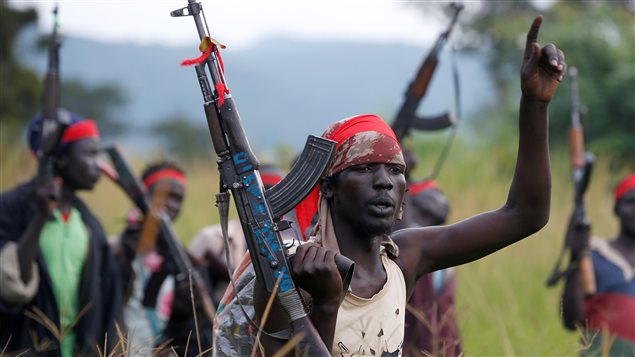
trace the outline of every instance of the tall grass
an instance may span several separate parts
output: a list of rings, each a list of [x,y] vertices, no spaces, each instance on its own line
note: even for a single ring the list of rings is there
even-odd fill
[[[573,195],[567,154],[563,152],[552,152],[552,205],[549,223],[542,230],[520,242],[475,262],[458,267],[457,312],[464,349],[467,355],[577,355],[580,346],[578,333],[566,332],[560,321],[560,297],[562,286],[551,289],[546,288],[545,282],[552,269],[564,239],[564,234],[573,203]],[[499,208],[505,201],[508,187],[513,174],[517,146],[514,137],[509,141],[467,148],[460,144],[454,147],[438,180],[451,205],[449,224],[458,221],[479,212]],[[594,172],[591,185],[586,197],[588,215],[592,220],[594,236],[615,237],[618,228],[613,212],[612,188],[620,175],[611,175],[605,162],[600,160]],[[419,157],[434,157],[436,144],[430,140],[428,145],[417,146]],[[430,171],[429,167],[417,168],[418,178]]]
[[[555,151],[552,155],[552,206],[550,220],[546,227],[529,238],[478,261],[458,267],[457,313],[465,352],[467,356],[494,355],[576,355],[579,347],[579,335],[565,331],[559,320],[560,310],[559,298],[562,286],[552,289],[546,288],[545,281],[561,248],[566,224],[572,208],[572,191],[567,153]],[[451,152],[438,180],[451,205],[450,224],[477,213],[498,208],[505,202],[508,187],[513,174],[516,151],[515,135],[509,141],[479,146],[456,143]],[[218,189],[218,177],[215,162],[211,159],[187,165],[187,193],[183,210],[175,226],[178,236],[186,243],[201,227],[219,222],[214,203],[214,195]],[[587,196],[587,209],[593,225],[593,234],[611,238],[617,234],[617,223],[612,213],[612,187],[621,175],[612,175],[600,157]],[[100,219],[109,235],[117,235],[124,227],[124,219],[131,205],[117,187],[103,178],[93,192],[85,192],[81,194]],[[32,176],[35,170],[34,162],[25,151],[15,150],[4,154],[0,167],[0,189],[5,190]],[[444,138],[440,135],[415,146],[420,162],[413,176],[421,178],[429,173]],[[145,163],[138,158],[131,161],[139,173]]]

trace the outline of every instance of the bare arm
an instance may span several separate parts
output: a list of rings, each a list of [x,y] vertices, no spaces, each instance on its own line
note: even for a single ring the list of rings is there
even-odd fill
[[[402,264],[410,284],[421,275],[442,268],[463,264],[483,257],[534,233],[545,225],[548,220],[550,203],[550,178],[548,136],[548,105],[552,98],[565,71],[564,54],[551,44],[541,48],[537,42],[538,31],[542,22],[542,17],[536,17],[529,31],[521,71],[521,85],[522,93],[519,115],[519,146],[516,167],[506,203],[499,209],[478,215],[452,225],[446,226],[401,230],[393,235],[400,247]]]

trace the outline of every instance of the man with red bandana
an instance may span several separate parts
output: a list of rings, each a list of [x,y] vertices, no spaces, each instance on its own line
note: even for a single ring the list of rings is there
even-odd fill
[[[55,156],[53,177],[41,175],[0,196],[0,345],[5,346],[4,352],[43,356],[74,356],[97,355],[96,345],[112,351],[117,341],[115,323],[121,318],[122,293],[118,269],[107,242],[105,233],[97,218],[75,193],[80,190],[92,190],[99,178],[98,155],[99,132],[94,121],[85,120],[62,110],[59,115],[71,115],[71,123],[65,130]],[[29,124],[29,145],[35,156],[40,155],[42,116],[38,115]]]
[[[157,353],[155,346],[171,339],[171,343],[165,345],[169,349],[172,345],[181,356],[184,352],[188,334],[193,328],[192,310],[189,297],[189,287],[186,283],[181,289],[187,292],[176,291],[173,276],[174,268],[169,262],[165,263],[170,254],[162,240],[148,235],[144,236],[145,220],[141,212],[135,208],[128,214],[127,224],[115,247],[116,256],[121,268],[125,300],[124,313],[124,321],[129,332],[127,340],[131,356],[151,356]],[[186,190],[186,176],[184,170],[175,163],[168,161],[157,161],[149,164],[142,173],[141,180],[151,196],[156,193],[161,196],[161,207],[169,219],[174,222],[180,214]],[[174,300],[176,295],[187,297]],[[142,242],[142,236],[148,240]],[[186,338],[178,338],[184,334]],[[197,348],[189,348],[193,352]],[[211,346],[211,340],[207,344]]]
[[[522,63],[519,126],[520,137],[517,164],[507,201],[501,208],[475,216],[451,225],[404,229],[390,234],[395,220],[399,218],[406,187],[405,166],[401,148],[390,127],[376,115],[362,115],[340,121],[328,127],[323,136],[337,142],[336,154],[317,190],[296,212],[302,229],[318,211],[319,219],[312,238],[313,243],[300,246],[291,260],[294,280],[311,298],[309,316],[324,343],[334,356],[398,356],[402,354],[406,302],[419,278],[433,271],[470,262],[485,256],[532,234],[545,225],[548,219],[550,202],[550,179],[548,141],[548,105],[565,73],[564,54],[551,43],[541,48],[536,41],[543,17],[537,17],[530,28]],[[265,324],[265,331],[276,335],[261,335],[266,356],[281,348],[288,338],[302,331],[289,331],[287,317],[279,305],[275,304]],[[345,289],[334,261],[336,254],[342,254],[356,262],[349,289]],[[258,283],[254,290],[254,303],[258,316],[262,316],[269,296]]]
[[[567,328],[574,331],[578,328],[584,329],[588,340],[583,342],[586,348],[580,353],[584,356],[635,356],[635,174],[631,174],[616,187],[614,212],[620,222],[620,229],[616,238],[610,241],[599,238],[590,239],[590,225],[582,220],[578,220],[572,227],[573,240],[576,244],[572,246],[572,260],[577,261],[581,255],[590,250],[593,264],[597,290],[592,296],[584,296],[579,269],[574,269],[567,277],[563,298],[563,322]]]

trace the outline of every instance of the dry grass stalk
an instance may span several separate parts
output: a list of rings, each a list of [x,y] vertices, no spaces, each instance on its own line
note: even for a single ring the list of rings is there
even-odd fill
[[[604,327],[601,332],[602,332],[601,356],[604,357],[608,357],[610,353],[611,348],[615,341],[616,337],[615,335],[610,334],[609,330],[608,332],[608,327]]]
[[[184,354],[186,356],[187,356],[188,348],[189,350],[189,345],[191,337],[192,331],[190,330],[188,334],[188,339],[187,337],[186,344]],[[197,325],[196,316],[195,319],[195,325],[197,329],[198,327],[198,323]],[[199,353],[200,351],[200,342],[199,344]],[[197,334],[198,336],[198,333]]]
[[[0,357],[3,357],[5,354],[5,352],[11,340],[11,336],[10,335],[7,341],[2,350],[1,352],[0,350]]]
[[[277,280],[275,284],[262,316],[261,322],[258,330],[252,351],[251,355],[252,357],[256,356],[256,352],[257,348],[260,348],[260,351],[263,357],[264,356],[264,352],[260,343],[261,334],[264,328],[264,326],[268,318],[272,304],[275,299],[279,286],[282,276],[280,275]]]
[[[31,338],[32,344],[36,353],[42,353],[56,348],[55,344],[49,339],[48,338],[44,338],[44,340],[40,342],[38,336],[34,330],[30,330],[29,333]],[[28,349],[23,352],[24,353],[25,353],[29,351]]]
[[[292,338],[279,350],[271,357],[282,357],[292,350],[297,347],[302,340],[306,336],[306,332],[301,332],[297,334]]]
[[[196,308],[195,307],[195,302],[193,289],[192,276],[191,271],[189,271],[188,274],[189,284],[190,296],[192,307],[192,311],[195,324],[195,329],[197,341],[197,343],[199,354],[202,350],[198,324]],[[185,353],[187,356],[187,348],[189,345],[189,335],[188,338],[188,346],[186,346],[186,353]],[[191,330],[190,333],[191,335]]]
[[[98,354],[100,357],[104,357],[105,356],[103,352],[102,351],[102,350],[99,345],[96,345],[97,350]],[[104,345],[104,352],[105,350],[105,343]]]
[[[42,310],[33,305],[32,310],[28,310],[24,312],[25,316],[32,319],[40,324],[50,331],[57,340],[60,341],[62,340],[62,335],[60,329],[56,325]]]
[[[584,351],[590,349],[593,343],[599,332],[597,331],[593,331],[579,324],[575,324],[580,337],[579,340],[579,345],[578,350],[579,352]]]
[[[120,326],[116,321],[115,326],[118,341],[114,350],[110,354],[110,356],[114,356],[117,351],[119,351],[120,356],[130,356],[130,339],[127,339]]]

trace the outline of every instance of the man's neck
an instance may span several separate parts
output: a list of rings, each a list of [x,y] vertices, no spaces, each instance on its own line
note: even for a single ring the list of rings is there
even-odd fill
[[[380,254],[382,235],[372,237],[371,235],[361,232],[353,226],[346,224],[338,224],[334,219],[334,226],[339,248],[341,253],[355,262],[355,266],[356,271],[366,271],[371,272],[382,268]]]
[[[67,214],[71,211],[72,201],[75,195],[74,189],[64,184],[61,189],[60,196],[58,204],[58,208],[63,214]]]
[[[629,262],[633,266],[635,266],[635,234],[632,232],[628,232],[626,229],[622,228],[619,235],[617,237],[613,242],[612,246],[620,252]]]

